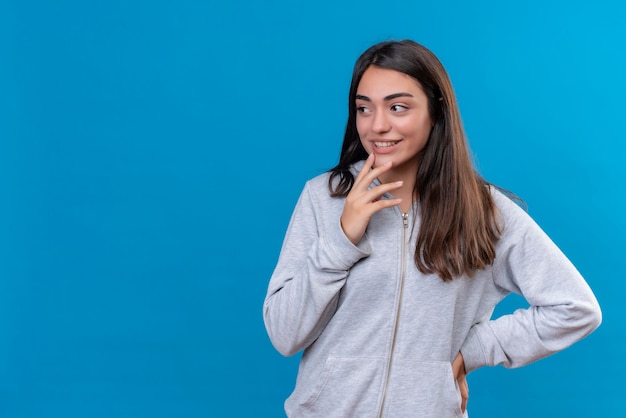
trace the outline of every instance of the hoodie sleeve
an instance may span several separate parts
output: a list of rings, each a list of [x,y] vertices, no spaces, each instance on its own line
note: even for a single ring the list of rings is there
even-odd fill
[[[336,309],[340,291],[344,285],[351,267],[361,259],[368,256],[371,251],[366,237],[356,246],[346,237],[340,225],[340,217],[335,215],[336,219],[329,219],[321,217],[332,217],[335,211],[321,209],[321,199],[317,199],[309,181],[299,199],[290,221],[283,243],[277,265],[270,280],[263,308],[264,323],[273,345],[283,355],[290,356],[305,348],[316,340],[332,317]]]
[[[500,364],[511,368],[520,367],[564,349],[588,335],[601,324],[601,311],[597,300],[586,282],[574,266],[529,215],[507,198],[498,193],[496,200],[504,220],[504,232],[497,249],[497,255],[492,269],[494,283],[505,294],[513,292],[524,297],[530,306],[499,318],[478,323],[472,327],[461,349],[468,373],[480,367]]]

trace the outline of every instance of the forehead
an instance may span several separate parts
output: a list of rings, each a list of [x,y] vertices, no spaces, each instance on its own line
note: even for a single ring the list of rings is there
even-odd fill
[[[370,66],[363,74],[357,88],[357,94],[369,96],[375,96],[377,93],[384,96],[388,94],[401,92],[416,93],[418,92],[424,94],[420,83],[412,77],[404,73],[394,70]]]

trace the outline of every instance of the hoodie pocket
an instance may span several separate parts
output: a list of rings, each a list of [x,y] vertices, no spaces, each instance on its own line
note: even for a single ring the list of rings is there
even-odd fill
[[[313,390],[301,406],[310,413],[319,412],[329,413],[333,416],[341,417],[356,416],[370,416],[376,407],[382,386],[385,361],[381,358],[359,357],[329,357],[326,361],[322,372]]]
[[[401,417],[416,416],[432,418],[459,418],[465,416],[461,411],[461,395],[456,381],[453,376],[451,363],[444,361],[433,361],[423,362],[418,361],[414,362],[406,362],[394,365],[391,375],[390,385],[386,402],[387,406],[386,411],[389,417]]]

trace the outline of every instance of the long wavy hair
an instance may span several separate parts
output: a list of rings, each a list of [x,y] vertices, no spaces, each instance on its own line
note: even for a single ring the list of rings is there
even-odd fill
[[[330,170],[329,186],[332,197],[346,197],[354,184],[354,177],[350,171],[350,166],[360,160],[366,159],[368,155],[361,143],[356,126],[356,93],[363,74],[370,66],[397,71],[409,75],[419,83],[428,98],[428,111],[434,124],[427,143],[419,155],[419,164],[415,177],[414,201],[418,204],[421,217],[414,260],[418,269],[425,274],[437,274],[444,282],[463,275],[469,276],[493,263],[495,256],[495,246],[501,233],[497,220],[497,211],[489,189],[489,185],[474,169],[451,82],[441,62],[430,50],[411,40],[381,42],[367,49],[355,62],[348,100],[349,114],[340,156],[339,163]]]

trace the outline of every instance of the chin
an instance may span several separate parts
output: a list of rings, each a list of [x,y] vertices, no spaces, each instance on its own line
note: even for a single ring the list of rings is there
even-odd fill
[[[387,162],[389,161],[393,161],[393,159],[388,156],[382,155],[376,155],[376,158],[374,163],[373,166],[376,167],[383,165]]]

